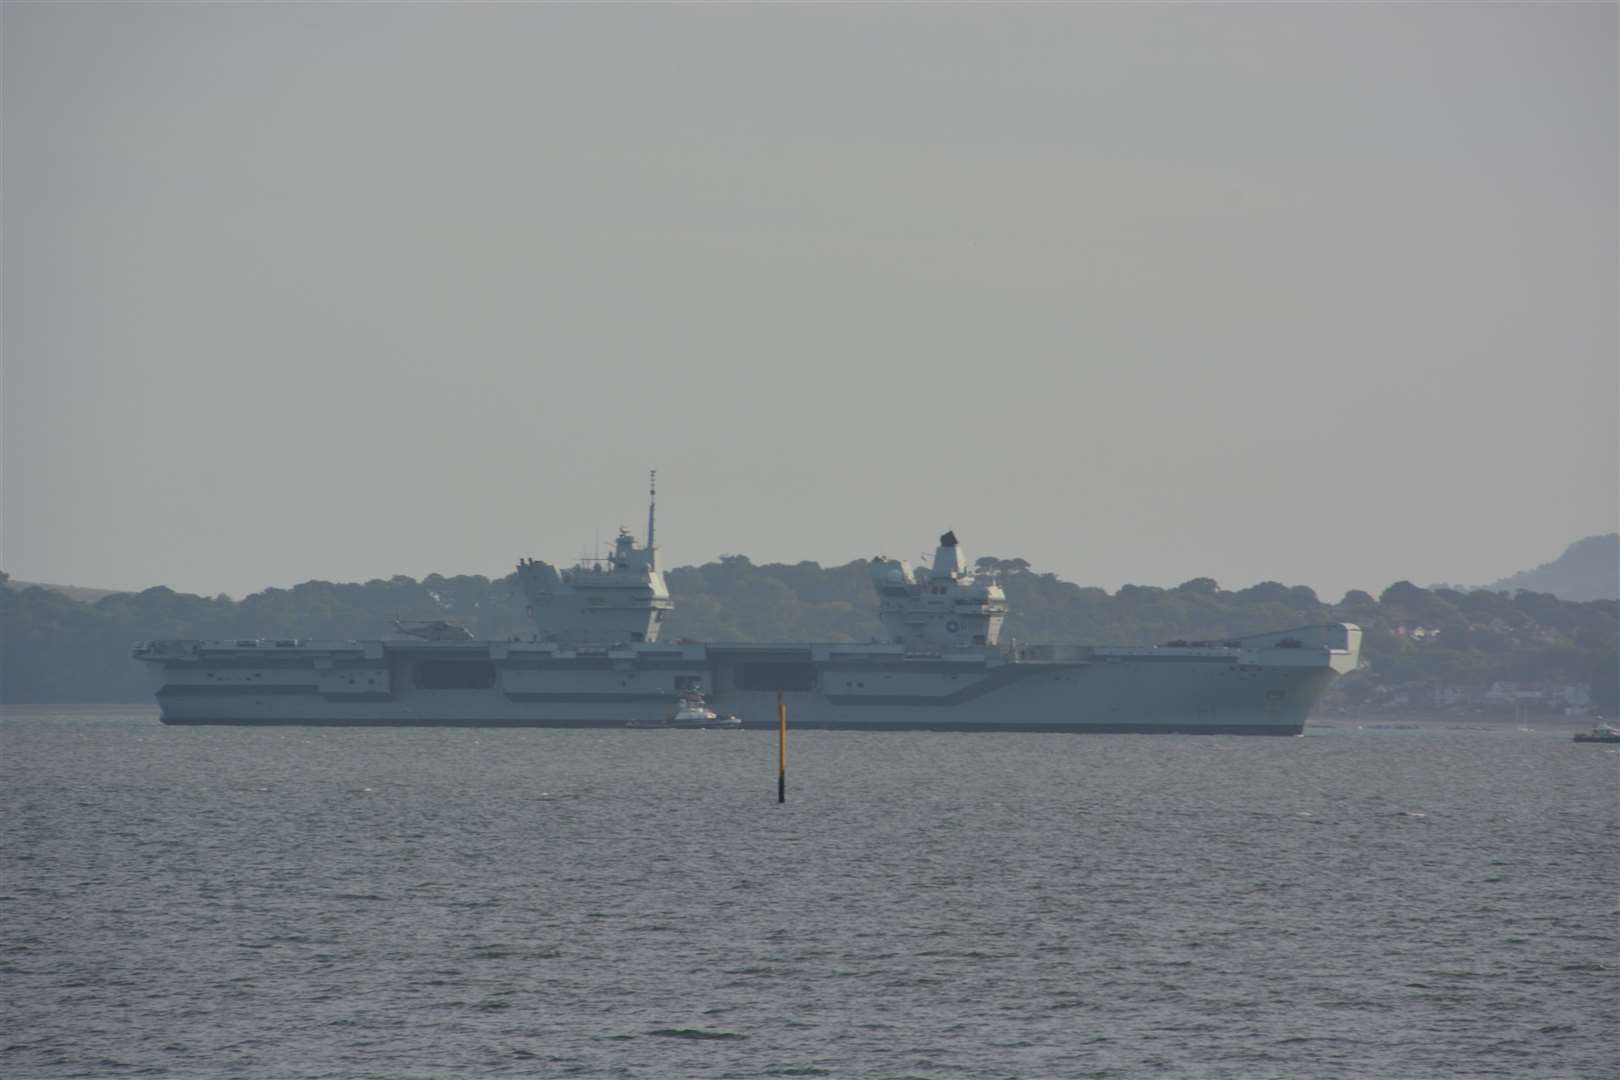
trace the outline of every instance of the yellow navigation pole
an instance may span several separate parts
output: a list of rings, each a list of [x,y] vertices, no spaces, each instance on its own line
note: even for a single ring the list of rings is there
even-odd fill
[[[778,803],[785,803],[786,751],[787,722],[786,715],[786,709],[782,691],[778,692],[779,734],[779,768]]]

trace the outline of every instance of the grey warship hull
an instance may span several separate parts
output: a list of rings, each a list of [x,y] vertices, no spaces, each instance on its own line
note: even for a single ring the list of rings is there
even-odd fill
[[[1360,630],[1345,624],[1328,624],[1201,646],[1120,648],[1048,646],[1010,650],[987,648],[922,653],[882,644],[637,644],[601,648],[532,642],[440,641],[155,641],[137,646],[135,656],[149,665],[164,723],[259,725],[613,727],[647,724],[664,717],[675,694],[694,689],[750,727],[774,727],[779,693],[794,727],[863,730],[1038,731],[1294,735],[1332,678],[1356,667]]]
[[[759,728],[774,725],[780,698],[796,727],[888,730],[1155,732],[1297,735],[1328,682],[1357,665],[1361,631],[1350,624],[1330,624],[1214,642],[1131,648],[1044,645],[1001,648],[998,636],[1008,608],[997,579],[970,569],[954,532],[942,534],[930,567],[877,556],[868,564],[885,640],[871,643],[659,644],[660,625],[673,608],[655,547],[654,491],[650,490],[646,547],[622,528],[609,557],[564,571],[537,560],[521,559],[516,576],[537,631],[531,641],[475,641],[466,630],[439,619],[395,626],[416,640],[325,642],[292,640],[156,641],[137,644],[133,655],[150,670],[165,724],[418,725],[574,727],[656,727],[671,719],[672,701],[693,699]]]

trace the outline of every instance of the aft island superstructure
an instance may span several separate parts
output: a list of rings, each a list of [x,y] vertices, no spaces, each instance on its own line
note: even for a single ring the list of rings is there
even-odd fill
[[[599,727],[647,726],[672,711],[678,698],[695,694],[749,726],[774,727],[778,694],[784,698],[794,727],[990,731],[1298,734],[1329,681],[1358,663],[1361,631],[1348,623],[1317,625],[1220,641],[1150,647],[1001,644],[1006,596],[995,579],[971,572],[954,532],[941,535],[931,566],[878,557],[869,563],[885,640],[869,643],[661,643],[660,630],[674,606],[659,567],[651,507],[645,547],[622,529],[608,558],[563,570],[535,560],[522,560],[517,577],[536,631],[527,641],[474,641],[449,624],[400,625],[401,639],[358,641],[266,640],[142,642],[133,652],[151,671],[165,724],[422,725]]]

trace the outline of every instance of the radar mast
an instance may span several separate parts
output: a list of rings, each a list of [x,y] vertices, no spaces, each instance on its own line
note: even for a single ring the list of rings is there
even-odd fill
[[[650,568],[657,569],[657,560],[655,544],[656,474],[656,469],[650,470],[648,523],[646,537],[646,548],[648,555]]]

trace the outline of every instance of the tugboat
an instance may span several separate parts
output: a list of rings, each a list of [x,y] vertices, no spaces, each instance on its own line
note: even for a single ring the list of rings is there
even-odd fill
[[[1603,722],[1599,717],[1590,731],[1577,732],[1574,736],[1574,742],[1616,743],[1620,743],[1620,730],[1614,726]]]
[[[743,723],[738,717],[729,715],[722,717],[709,707],[702,694],[696,690],[685,693],[679,700],[679,707],[667,726],[677,728],[724,729],[740,729]]]
[[[631,721],[627,726],[635,728],[674,729],[707,729],[738,730],[742,728],[741,718],[730,715],[722,717],[709,707],[701,692],[692,690],[683,694],[677,701],[678,707],[673,717],[662,721],[649,722]]]

